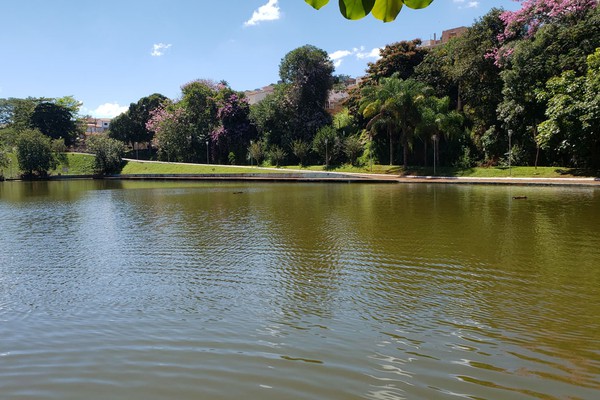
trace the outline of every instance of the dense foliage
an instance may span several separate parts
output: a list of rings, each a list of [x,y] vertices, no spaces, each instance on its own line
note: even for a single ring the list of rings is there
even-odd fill
[[[50,169],[53,169],[56,165],[56,160],[53,153],[51,140],[40,132],[33,130],[28,130],[20,132],[16,145],[16,152],[19,169],[28,177],[45,177]]]
[[[252,105],[243,93],[232,90],[226,82],[196,80],[182,86],[179,98],[172,101],[156,93],[131,104],[128,111],[111,121],[110,136],[125,143],[148,142],[157,149],[157,158],[167,161],[231,164],[268,162],[272,165],[291,164],[354,164],[381,163],[429,166],[461,166],[516,164],[600,168],[600,10],[594,0],[524,0],[517,12],[494,9],[473,24],[463,35],[433,47],[424,47],[419,39],[390,44],[381,50],[379,60],[369,65],[365,76],[356,84],[347,76],[334,76],[333,62],[324,50],[308,45],[290,51],[281,61],[279,68],[280,81],[266,97]],[[76,119],[78,103],[67,96],[61,99],[0,99],[0,139],[6,147],[14,146],[19,133],[36,127],[49,137],[72,140],[71,125]],[[378,16],[384,3],[392,10],[397,1],[344,1],[339,2],[350,17],[371,12]],[[345,91],[348,97],[342,110],[331,108],[331,94]],[[308,1],[317,8],[328,2],[324,1]],[[430,3],[405,0],[406,6]]]
[[[109,136],[113,138],[129,144],[133,146],[134,143],[151,143],[155,133],[147,128],[147,124],[151,117],[151,113],[156,109],[170,102],[165,96],[156,93],[149,96],[141,98],[137,103],[131,103],[127,111],[113,119],[110,124]]]
[[[89,138],[88,149],[95,155],[94,168],[94,172],[101,175],[117,173],[121,170],[122,162],[123,162],[122,158],[125,152],[126,148],[123,142],[108,137],[103,135],[96,135]]]

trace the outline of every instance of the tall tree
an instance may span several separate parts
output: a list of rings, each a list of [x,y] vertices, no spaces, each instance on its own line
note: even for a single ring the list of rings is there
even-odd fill
[[[147,126],[149,119],[150,121],[152,111],[162,106],[166,106],[169,100],[165,96],[156,93],[149,96],[143,97],[135,103],[131,103],[127,111],[114,118],[110,124],[109,137],[113,138],[132,145],[135,143],[150,143],[154,136],[154,132],[149,130]]]
[[[537,139],[542,148],[552,150],[557,156],[563,160],[563,165],[574,165],[580,167],[600,168],[600,47],[587,58],[588,71],[585,76],[578,77],[573,70],[565,71],[560,77],[551,78],[546,85],[546,90],[538,94],[548,100],[548,106],[545,112],[547,119],[539,125],[539,135]]]
[[[531,38],[511,42],[511,52],[505,52],[502,60],[505,69],[500,73],[504,83],[503,92],[504,98],[498,108],[500,120],[503,122],[505,129],[513,131],[513,143],[518,143],[528,152],[530,161],[537,160],[539,151],[537,126],[545,119],[546,99],[537,95],[540,91],[544,91],[548,80],[568,70],[573,70],[577,76],[584,75],[586,67],[586,57],[600,47],[600,8],[592,7],[582,14],[578,13],[579,18],[573,18],[567,13],[549,23],[541,25]]]
[[[333,83],[333,76],[334,66],[327,53],[323,50],[311,45],[306,45],[289,52],[282,60],[279,67],[279,74],[288,94],[289,104],[291,108],[291,137],[284,147],[288,146],[292,140],[298,139],[311,141],[317,130],[331,122],[331,118],[325,109],[326,102]]]
[[[72,110],[66,106],[59,105],[54,102],[42,102],[37,104],[30,118],[31,127],[38,130],[45,135],[51,138],[56,139],[63,138],[66,145],[70,145],[75,141],[78,131],[78,126],[76,120],[76,116]]]
[[[20,133],[17,141],[16,152],[19,169],[27,176],[31,176],[35,175],[42,176],[46,176],[49,170],[55,167],[56,161],[52,151],[51,141],[49,137],[37,131],[31,130],[27,130]]]
[[[394,75],[390,77],[381,79],[378,85],[363,88],[363,99],[361,105],[361,109],[366,118],[370,118],[369,126],[381,119],[385,119],[390,142],[390,165],[393,165],[392,136],[393,132],[399,130],[400,134],[400,141],[403,147],[403,164],[405,168],[408,164],[408,156],[416,128],[421,119],[419,106],[433,91],[423,83],[412,79],[403,80]]]
[[[211,140],[214,158],[217,162],[224,163],[228,161],[229,154],[232,152],[237,160],[243,159],[248,145],[251,139],[255,139],[255,133],[256,131],[250,122],[250,107],[247,100],[242,93],[235,92],[227,87],[219,93],[217,104],[217,117],[220,125],[211,133]]]
[[[374,63],[369,63],[367,70],[368,79],[375,82],[379,81],[382,77],[389,77],[395,74],[401,79],[407,79],[413,76],[415,67],[421,63],[428,52],[425,48],[421,47],[421,39],[416,39],[411,41],[403,41],[387,45],[380,51],[381,58]]]

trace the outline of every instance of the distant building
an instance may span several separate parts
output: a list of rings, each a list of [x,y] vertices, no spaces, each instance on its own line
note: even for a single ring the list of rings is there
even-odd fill
[[[329,92],[327,102],[326,100],[325,108],[327,112],[333,115],[337,113],[343,109],[343,104],[349,96],[347,92],[351,88],[355,86],[360,82],[362,78],[350,78],[333,87],[335,88]],[[268,95],[274,93],[276,85],[272,84],[262,88],[244,92],[249,104],[253,105],[258,103],[265,99]]]
[[[438,40],[436,34],[434,34],[433,39],[427,40],[422,41],[421,47],[426,48],[432,48],[446,43],[452,39],[458,37],[462,36],[469,28],[463,26],[461,27],[454,28],[447,30],[443,31],[442,34],[441,39]]]
[[[274,93],[275,85],[271,84],[262,88],[244,92],[247,98],[250,105],[256,104],[263,100],[270,94]]]
[[[326,111],[332,115],[335,115],[343,109],[343,104],[349,96],[347,91],[330,91],[328,97],[325,107]]]
[[[94,118],[90,117],[86,119],[86,132],[85,130],[86,135],[103,133],[109,130],[111,119],[103,118]]]

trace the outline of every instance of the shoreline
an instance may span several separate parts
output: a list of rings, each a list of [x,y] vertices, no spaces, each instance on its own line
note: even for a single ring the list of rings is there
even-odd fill
[[[577,186],[600,187],[600,178],[589,177],[575,178],[545,178],[523,177],[470,177],[398,175],[365,174],[359,173],[321,172],[284,173],[273,173],[208,174],[140,174],[99,176],[89,175],[61,175],[48,177],[47,181],[58,181],[87,179],[124,180],[144,180],[185,181],[262,182],[335,183],[401,184],[419,183],[430,184],[492,185],[531,186]],[[23,180],[17,179],[7,179],[6,182],[18,182]]]

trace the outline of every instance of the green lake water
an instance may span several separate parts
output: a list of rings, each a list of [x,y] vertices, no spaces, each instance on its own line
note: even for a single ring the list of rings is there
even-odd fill
[[[0,399],[456,399],[600,399],[600,189],[590,188],[400,184],[277,184],[72,181],[68,182],[0,183]]]

